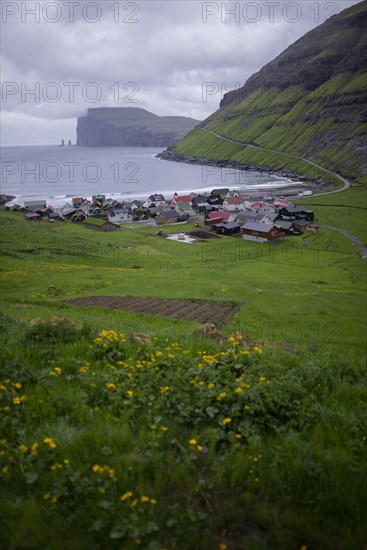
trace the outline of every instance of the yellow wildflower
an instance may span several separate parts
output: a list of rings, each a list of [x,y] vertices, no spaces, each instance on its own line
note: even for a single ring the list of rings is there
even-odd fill
[[[129,491],[125,493],[120,497],[120,501],[124,501],[130,498],[133,494],[131,491]]]
[[[189,444],[192,445],[197,445],[197,443],[196,439],[191,439],[190,441],[189,439]]]
[[[56,444],[53,440],[52,438],[47,437],[43,439],[43,442],[49,446],[52,449],[56,448],[57,445]]]
[[[19,449],[22,453],[26,453],[28,451],[28,447],[23,444],[22,443],[19,447]]]
[[[52,471],[56,471],[56,470],[64,468],[63,467],[63,465],[58,463],[53,464],[50,468]]]
[[[220,396],[217,396],[216,400],[219,401],[220,401],[226,397],[227,395],[227,393],[226,392],[222,392],[218,395]]]
[[[231,421],[232,423],[232,418],[226,418],[223,420],[223,424],[225,424],[225,425],[230,423]]]
[[[145,496],[142,496],[140,500],[142,501],[140,502],[149,502],[149,498]]]

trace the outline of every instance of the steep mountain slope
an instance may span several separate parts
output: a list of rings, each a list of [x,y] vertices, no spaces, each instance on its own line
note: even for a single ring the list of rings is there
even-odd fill
[[[202,129],[245,143],[256,144],[266,148],[303,157],[357,181],[367,181],[366,153],[367,59],[367,0],[334,16],[305,35],[249,79],[241,89],[229,92],[224,96],[219,109],[185,137],[174,149],[175,155],[205,158],[245,165],[288,168],[300,173],[303,169],[297,161],[232,143],[218,138]]]
[[[158,116],[141,108],[97,108],[88,110],[87,116],[78,118],[77,131],[77,145],[84,146],[121,146],[162,147],[176,143],[186,135],[199,121],[190,118],[174,116]]]

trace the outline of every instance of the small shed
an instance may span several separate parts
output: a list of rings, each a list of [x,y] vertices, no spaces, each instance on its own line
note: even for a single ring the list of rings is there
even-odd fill
[[[25,219],[28,221],[39,221],[41,220],[41,216],[40,214],[35,212],[30,212],[32,213],[26,213],[25,215]]]
[[[110,222],[103,219],[97,218],[93,218],[89,217],[83,222],[83,226],[87,228],[105,232],[118,231],[120,230],[120,226],[116,224]]]
[[[213,225],[212,228],[217,233],[229,236],[237,235],[241,233],[241,228],[240,224],[236,222],[231,222],[233,223],[221,223]]]
[[[300,219],[293,221],[293,223],[292,224],[294,228],[300,232],[305,233],[303,232],[315,233],[316,229],[315,225],[312,225],[308,220],[304,219]]]

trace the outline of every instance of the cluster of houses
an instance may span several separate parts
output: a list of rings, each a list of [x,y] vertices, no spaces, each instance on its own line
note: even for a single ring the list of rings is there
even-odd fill
[[[173,198],[168,200],[161,194],[151,194],[146,201],[137,200],[129,201],[117,200],[101,195],[94,195],[91,200],[80,197],[75,197],[58,209],[48,204],[45,200],[25,201],[24,205],[14,204],[7,209],[23,211],[26,219],[30,221],[38,221],[44,219],[53,222],[60,220],[83,224],[84,226],[102,231],[112,231],[119,230],[121,225],[135,221],[155,225],[166,225],[187,222],[190,218],[199,220],[218,234],[227,235],[242,235],[245,239],[266,242],[282,238],[287,235],[297,235],[307,232],[315,232],[314,213],[305,206],[295,205],[284,199],[266,195],[262,200],[252,200],[243,196],[240,192],[227,189],[214,189],[211,193],[180,195],[174,193]]]

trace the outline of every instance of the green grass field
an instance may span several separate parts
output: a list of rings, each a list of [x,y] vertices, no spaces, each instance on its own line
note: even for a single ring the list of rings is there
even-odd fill
[[[367,504],[366,478],[366,261],[349,239],[328,229],[310,236],[306,249],[301,236],[268,245],[224,237],[196,244],[177,243],[155,236],[157,229],[130,224],[118,232],[104,233],[69,223],[26,222],[21,214],[1,212],[1,300],[0,459],[1,513],[0,546],[11,549],[149,548],[156,549],[276,549],[363,548],[366,538],[363,510]],[[95,307],[73,307],[64,302],[80,296],[124,296],[195,299],[239,304],[240,308],[228,326],[222,328],[223,343],[205,339],[196,322]],[[344,226],[365,243],[362,192],[357,188],[344,193],[306,200],[319,203],[314,208],[320,224]],[[240,336],[230,337],[239,332],[250,344],[244,345]],[[181,231],[193,226],[171,227]]]

